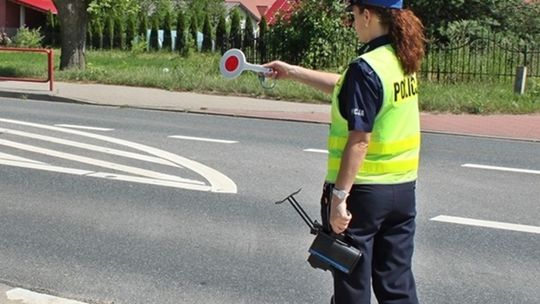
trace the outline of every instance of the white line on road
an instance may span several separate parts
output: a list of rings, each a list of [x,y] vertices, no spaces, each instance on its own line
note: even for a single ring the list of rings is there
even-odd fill
[[[502,167],[485,165],[473,164],[466,163],[468,164],[463,164],[462,167],[472,168],[483,169],[494,170],[505,171],[522,173],[535,174],[540,174],[540,170],[521,169],[517,168]]]
[[[482,227],[490,228],[507,230],[531,233],[540,234],[540,227],[534,226],[525,225],[508,223],[482,220],[450,216],[443,215],[439,215],[429,220],[450,223]]]
[[[210,187],[205,191],[224,193],[237,193],[237,186],[232,180],[220,172],[202,164],[170,152],[145,145],[129,141],[97,134],[46,125],[9,119],[0,118],[0,122],[19,125],[55,131],[82,136],[120,145],[141,151],[169,161],[175,163],[200,175],[210,183]]]
[[[45,171],[62,173],[83,176],[101,178],[131,182],[178,188],[201,191],[212,191],[211,187],[200,182],[187,180],[185,182],[181,181],[173,181],[158,179],[133,176],[119,174],[106,172],[101,172],[56,166],[45,164],[38,164],[0,159],[0,165],[3,165],[16,167],[32,169]]]
[[[327,150],[317,149],[305,149],[302,151],[306,152],[319,153],[328,154],[328,151]]]
[[[196,137],[177,135],[172,135],[167,137],[172,138],[189,140],[200,141],[210,142],[219,143],[229,144],[238,143],[238,141],[226,140],[218,139],[206,138]]]
[[[65,124],[56,124],[53,126],[60,127],[78,129],[88,130],[103,131],[113,131],[114,129],[109,128],[105,128],[86,126],[79,125]]]
[[[0,139],[0,145],[11,147],[17,149],[23,150],[55,157],[83,163],[106,168],[116,170],[122,171],[142,176],[156,179],[180,182],[184,183],[203,184],[202,182],[183,178],[173,175],[161,173],[154,171],[139,168],[106,161],[100,160],[63,152],[34,146],[7,140]]]
[[[62,298],[57,297],[49,295],[38,293],[28,290],[20,288],[15,288],[6,292],[6,297],[10,304],[12,300],[18,303],[31,304],[88,304],[83,302]],[[3,303],[1,296],[0,298],[0,303]]]
[[[55,143],[79,148],[123,157],[146,161],[174,167],[180,167],[180,166],[172,162],[162,159],[163,158],[149,156],[136,153],[119,150],[111,148],[82,143],[74,141],[68,140],[42,135],[36,134],[20,131],[10,129],[0,128],[0,133],[15,135],[30,138],[51,142]]]
[[[18,156],[0,152],[0,160],[9,160],[23,162],[40,164],[44,164],[44,163],[39,161],[33,160],[26,158]]]

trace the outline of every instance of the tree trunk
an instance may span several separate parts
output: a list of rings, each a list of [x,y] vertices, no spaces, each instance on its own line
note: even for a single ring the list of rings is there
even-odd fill
[[[61,30],[61,57],[60,68],[61,70],[70,69],[85,69],[86,39],[88,20],[88,14],[87,10],[89,0],[53,0],[58,12]]]

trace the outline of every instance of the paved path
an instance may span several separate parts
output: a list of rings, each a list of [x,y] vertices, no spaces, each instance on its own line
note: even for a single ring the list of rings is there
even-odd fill
[[[22,82],[0,81],[0,96],[9,97],[23,97],[31,99],[72,102],[140,108],[226,115],[323,123],[328,123],[330,107],[326,104],[312,104],[242,97],[198,94],[186,92],[174,92],[160,89],[94,84],[81,84],[57,82],[53,92],[48,91],[48,84]],[[540,113],[527,115],[461,115],[422,113],[421,118],[422,131],[516,139],[540,142]]]

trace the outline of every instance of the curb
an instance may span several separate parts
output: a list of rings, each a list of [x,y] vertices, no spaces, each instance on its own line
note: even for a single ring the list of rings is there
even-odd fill
[[[0,91],[0,97],[12,98],[23,99],[29,99],[43,101],[48,101],[68,103],[91,104],[95,104],[89,102],[75,99],[71,98],[62,97],[51,94],[29,93],[25,92],[11,91]]]

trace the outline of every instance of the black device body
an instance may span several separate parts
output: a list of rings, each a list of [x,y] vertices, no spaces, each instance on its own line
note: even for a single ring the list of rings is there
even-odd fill
[[[310,229],[310,233],[315,235],[315,238],[309,249],[310,256],[308,257],[308,261],[311,266],[315,268],[326,270],[336,269],[345,273],[350,274],[360,259],[362,255],[360,250],[347,243],[345,237],[325,230],[322,225],[316,221],[312,221],[311,219],[300,205],[294,196],[300,192],[300,189],[287,197],[283,200],[275,203],[278,204],[288,201],[298,213],[306,223]]]

